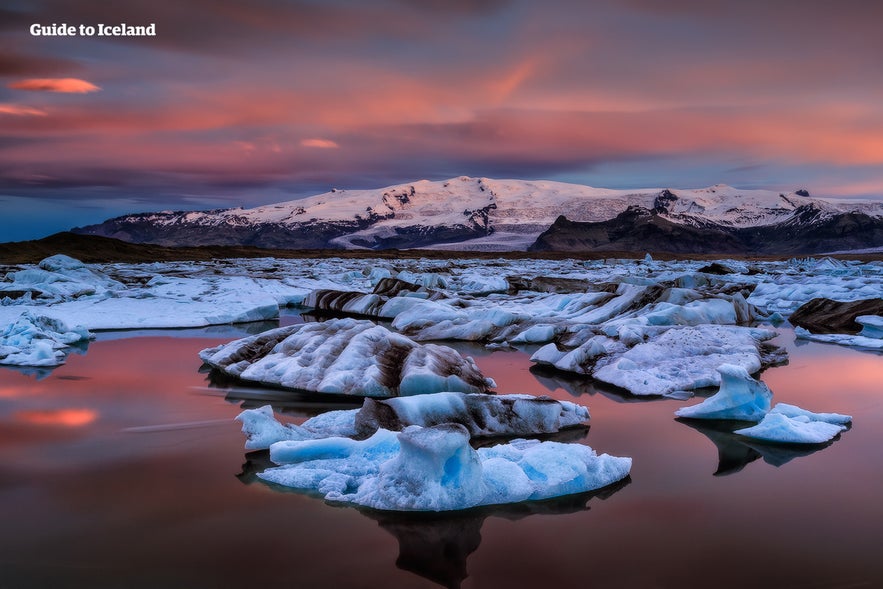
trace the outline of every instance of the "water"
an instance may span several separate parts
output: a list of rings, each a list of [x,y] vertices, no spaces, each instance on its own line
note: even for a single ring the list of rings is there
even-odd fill
[[[199,369],[198,350],[245,334],[234,328],[105,335],[42,380],[7,369],[0,371],[0,587],[253,587],[257,586],[334,587],[497,587],[578,586],[619,587],[883,587],[883,560],[878,557],[883,534],[883,359],[880,355],[820,344],[794,345],[791,331],[781,330],[792,359],[788,366],[770,369],[763,375],[778,401],[855,415],[855,426],[832,445],[808,456],[743,445],[725,433],[697,430],[673,419],[674,409],[694,401],[628,402],[614,393],[532,372],[525,352],[488,352],[480,347],[461,345],[498,384],[500,391],[546,394],[587,404],[592,412],[591,429],[567,434],[601,451],[635,458],[630,483],[597,496],[431,517],[393,517],[326,505],[323,500],[270,488],[254,479],[254,471],[266,465],[265,453],[245,454],[238,424],[231,421],[241,408],[280,398],[278,393],[240,387],[217,389]],[[289,400],[279,404],[294,421],[328,408],[325,402]]]

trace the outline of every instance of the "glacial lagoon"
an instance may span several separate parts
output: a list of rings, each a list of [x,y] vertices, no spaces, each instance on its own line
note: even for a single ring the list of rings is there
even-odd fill
[[[255,476],[270,464],[266,452],[246,452],[235,416],[244,408],[271,404],[293,423],[323,411],[357,405],[225,382],[200,371],[199,350],[279,324],[266,322],[229,327],[100,333],[83,353],[72,353],[64,366],[37,375],[5,368],[0,373],[0,449],[4,466],[0,479],[3,531],[0,535],[0,586],[17,587],[236,587],[260,585],[306,587],[535,587],[541,585],[643,587],[867,587],[883,584],[883,562],[878,557],[883,525],[883,411],[881,353],[795,340],[792,328],[780,325],[775,342],[786,347],[791,361],[761,374],[779,402],[854,415],[854,426],[829,446],[807,450],[748,443],[719,428],[675,421],[673,411],[695,400],[635,398],[577,377],[533,368],[529,356],[538,346],[496,351],[458,341],[449,344],[475,360],[482,372],[496,380],[498,392],[523,392],[578,402],[591,408],[591,424],[558,434],[560,440],[589,444],[598,451],[634,458],[630,480],[598,492],[550,501],[480,509],[444,515],[398,515],[327,505],[322,499],[268,485]],[[294,315],[282,318],[282,325],[302,320]]]

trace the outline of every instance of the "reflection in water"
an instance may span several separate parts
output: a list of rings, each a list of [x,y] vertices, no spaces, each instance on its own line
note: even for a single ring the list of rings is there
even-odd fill
[[[397,539],[399,546],[399,555],[395,563],[398,568],[418,575],[447,588],[459,588],[463,580],[468,577],[467,558],[477,550],[482,540],[481,529],[487,517],[498,517],[513,521],[517,521],[532,515],[564,515],[590,510],[588,503],[595,496],[604,501],[629,484],[632,480],[627,477],[609,486],[592,492],[570,495],[549,500],[483,507],[465,511],[442,513],[410,512],[388,512],[357,508],[359,513],[377,522],[379,526]],[[241,473],[235,476],[244,484],[261,483],[283,491],[299,493],[291,489],[266,483],[256,475],[264,470],[274,466],[267,450],[246,453]]]
[[[13,420],[33,425],[42,425],[72,427],[81,427],[89,424],[97,419],[98,413],[89,409],[60,409],[56,410],[31,410],[19,411],[13,414]]]
[[[550,367],[535,365],[530,368],[530,372],[540,384],[550,391],[562,389],[575,397],[586,395],[593,396],[599,394],[618,403],[635,403],[655,401],[662,399],[678,398],[673,395],[665,396],[642,396],[634,395],[623,389],[597,381],[589,377],[560,371]],[[684,398],[688,398],[692,395],[687,394]]]
[[[811,455],[831,445],[833,441],[820,444],[804,445],[764,443],[735,434],[734,430],[754,425],[750,422],[723,420],[705,420],[676,418],[676,421],[697,430],[711,440],[718,449],[719,463],[714,475],[721,476],[737,473],[750,463],[762,457],[765,462],[778,468],[796,458]]]
[[[452,514],[384,512],[359,510],[366,516],[377,521],[380,527],[394,536],[399,542],[399,556],[396,562],[397,567],[423,577],[448,588],[459,588],[463,580],[468,577],[467,558],[477,550],[482,540],[480,532],[485,520],[489,517],[498,517],[514,521],[536,514],[549,515],[564,515],[590,510],[588,503],[594,497],[605,500],[629,484],[629,477],[598,491],[567,496],[540,502],[528,502],[508,505],[492,506]]]

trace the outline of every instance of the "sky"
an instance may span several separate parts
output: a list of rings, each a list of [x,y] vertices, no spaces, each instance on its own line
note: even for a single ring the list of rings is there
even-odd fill
[[[866,0],[667,0],[510,1],[506,0],[126,0],[5,0],[0,6],[0,241],[30,239],[130,212],[251,206],[294,199],[338,188],[374,188],[421,179],[439,180],[461,175],[566,181],[611,188],[667,187],[696,188],[724,182],[741,188],[808,189],[813,196],[883,199],[883,76],[881,72],[883,4]],[[31,25],[155,24],[156,37],[32,37]]]

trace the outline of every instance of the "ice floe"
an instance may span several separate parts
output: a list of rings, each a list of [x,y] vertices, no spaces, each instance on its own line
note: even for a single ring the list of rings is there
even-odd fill
[[[739,366],[723,365],[718,369],[722,377],[722,384],[719,392],[696,405],[679,409],[675,414],[681,418],[711,420],[727,420],[757,422],[754,426],[736,429],[733,434],[767,443],[798,444],[821,444],[831,440],[844,431],[852,420],[851,416],[832,413],[815,413],[790,404],[779,403],[771,409],[772,393],[765,384],[754,379]]]
[[[844,334],[819,334],[813,333],[801,327],[795,328],[795,335],[797,339],[814,341],[874,350],[883,350],[883,338]]]
[[[493,380],[484,377],[471,358],[465,358],[449,347],[430,344],[420,344],[369,321],[345,318],[279,328],[201,351],[200,356],[204,362],[228,375],[247,381],[291,389],[327,393],[373,397],[407,396],[445,391],[484,392],[495,386]]]
[[[469,431],[460,424],[444,424],[431,427],[410,426],[398,434],[382,428],[366,440],[358,441],[347,438],[332,438],[294,442],[278,442],[270,447],[271,460],[281,466],[264,471],[257,476],[267,481],[305,491],[318,492],[327,500],[390,511],[446,511],[564,496],[602,488],[625,478],[631,469],[631,459],[598,454],[588,446],[518,439],[506,444],[475,450],[469,445]]]
[[[749,438],[766,442],[796,444],[821,444],[831,440],[844,431],[845,427],[824,421],[814,420],[804,415],[790,417],[782,413],[770,412],[756,425],[751,427],[735,430],[733,433]]]
[[[682,408],[676,411],[676,415],[683,418],[704,419],[719,419],[753,421],[759,421],[770,411],[772,396],[770,389],[762,382],[753,379],[743,367],[730,364],[723,364],[716,369],[721,376],[721,385],[719,391],[714,395],[693,406]]]
[[[71,326],[60,320],[36,314],[26,311],[13,321],[0,328],[0,364],[33,367],[50,367],[64,364],[70,345],[89,341],[94,336],[82,326],[78,325]]]
[[[470,394],[454,392],[441,392],[416,396],[385,399],[366,399],[362,409],[331,411],[309,419],[301,425],[283,424],[276,420],[270,405],[244,411],[236,418],[243,423],[247,449],[263,449],[278,441],[314,439],[337,436],[366,438],[381,428],[397,432],[413,424],[426,427],[448,423],[457,423],[464,426],[472,437],[483,436],[528,436],[555,433],[564,428],[579,425],[589,419],[589,408],[566,401],[558,401],[550,398],[516,394],[504,395]]]
[[[782,355],[773,347],[767,349],[762,343],[775,336],[774,332],[765,329],[715,325],[700,325],[667,329],[654,335],[646,334],[647,340],[628,349],[623,342],[604,336],[595,336],[574,350],[562,352],[552,343],[537,351],[531,359],[536,362],[553,366],[560,370],[590,375],[600,381],[620,387],[635,395],[669,395],[704,387],[720,385],[721,379],[717,368],[723,364],[737,365],[749,373],[756,373],[764,367],[780,360]]]

